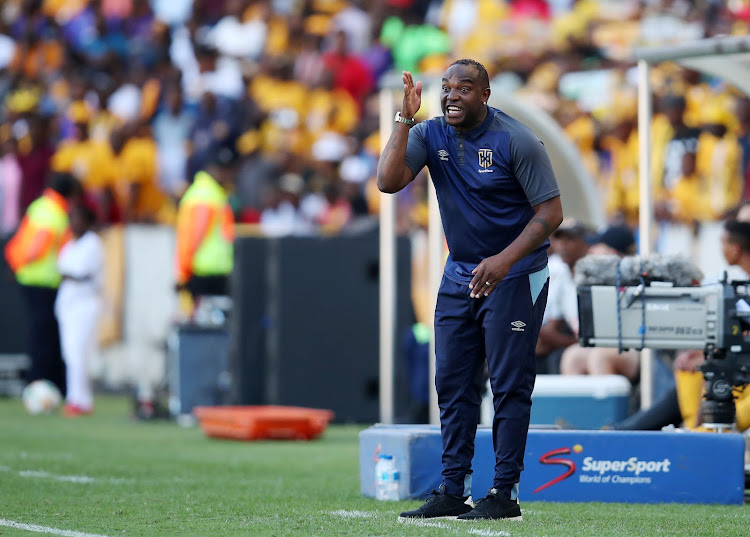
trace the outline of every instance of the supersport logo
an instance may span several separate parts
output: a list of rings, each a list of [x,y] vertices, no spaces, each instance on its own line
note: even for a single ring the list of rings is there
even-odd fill
[[[571,476],[576,470],[576,465],[572,460],[563,458],[551,458],[560,455],[566,455],[572,452],[579,453],[583,451],[583,447],[579,444],[576,444],[572,450],[568,447],[558,448],[550,451],[540,456],[539,461],[542,464],[558,464],[567,467],[567,471],[535,489],[533,493],[539,492]]]

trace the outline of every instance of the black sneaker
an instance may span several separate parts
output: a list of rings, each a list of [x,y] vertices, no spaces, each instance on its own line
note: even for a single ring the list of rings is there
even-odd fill
[[[522,521],[522,514],[517,500],[511,500],[499,495],[497,489],[493,488],[489,491],[487,496],[477,501],[476,506],[469,512],[456,517],[461,520],[492,519],[500,519]]]
[[[467,513],[472,510],[472,506],[466,503],[468,497],[449,495],[444,492],[445,487],[441,484],[438,490],[432,490],[431,495],[422,506],[415,510],[400,513],[400,518],[423,518],[454,517]]]

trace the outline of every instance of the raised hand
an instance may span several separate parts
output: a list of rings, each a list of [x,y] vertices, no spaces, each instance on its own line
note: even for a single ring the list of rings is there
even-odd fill
[[[421,105],[422,82],[418,80],[415,84],[411,73],[407,71],[402,71],[402,79],[404,83],[404,94],[403,103],[401,111],[401,116],[405,118],[410,119],[414,117],[418,111]]]

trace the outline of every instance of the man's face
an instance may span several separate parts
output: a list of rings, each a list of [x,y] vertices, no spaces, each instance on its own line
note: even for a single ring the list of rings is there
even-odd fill
[[[74,123],[74,135],[76,140],[81,141],[88,139],[88,124],[83,122],[81,123]]]
[[[84,214],[82,209],[76,208],[71,211],[69,219],[70,226],[71,230],[75,236],[80,237],[87,231],[88,227],[88,222]]]
[[[726,261],[730,265],[735,265],[739,261],[739,257],[740,251],[739,246],[735,243],[731,242],[726,231],[722,231],[721,238],[721,245],[722,253]]]
[[[231,183],[233,176],[233,171],[231,167],[226,165],[221,165],[213,163],[207,166],[206,165],[206,170],[221,186],[225,188]]]
[[[441,108],[447,123],[460,132],[468,131],[478,126],[485,117],[486,111],[486,102],[490,94],[490,89],[478,80],[478,72],[474,67],[460,64],[455,64],[448,68],[442,80],[441,93]]]
[[[577,261],[586,255],[588,251],[588,245],[582,237],[573,236],[567,233],[559,233],[551,237],[554,247],[555,252],[559,254],[562,260],[572,268]]]

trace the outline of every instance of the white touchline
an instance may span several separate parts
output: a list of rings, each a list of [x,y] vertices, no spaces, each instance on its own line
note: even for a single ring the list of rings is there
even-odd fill
[[[51,534],[66,537],[107,537],[109,536],[98,534],[93,534],[75,531],[58,529],[56,528],[42,526],[17,522],[5,519],[0,519],[0,526],[10,527],[33,532]]]
[[[0,471],[16,473],[21,477],[44,478],[65,482],[86,484],[93,483],[97,481],[103,481],[103,479],[86,476],[66,475],[58,475],[49,473],[44,471],[32,470],[24,470],[16,471],[6,466],[0,465]],[[105,480],[112,484],[117,484],[134,483],[135,479],[117,478],[109,478]]]
[[[94,483],[94,478],[86,476],[64,475],[59,475],[49,474],[49,472],[29,470],[22,470],[18,472],[18,476],[25,477],[48,478],[53,480],[76,483]]]
[[[510,533],[503,531],[497,531],[482,529],[470,529],[469,532],[470,534],[477,535],[483,537],[510,537],[511,535]]]
[[[443,522],[414,518],[399,518],[398,521],[402,523],[423,527],[447,529],[458,531],[458,527]],[[511,537],[511,534],[505,531],[499,531],[473,528],[468,531],[469,534],[477,535],[481,537]]]
[[[356,510],[338,510],[330,512],[333,515],[338,516],[346,518],[371,518],[375,516],[375,513],[371,512],[362,511]]]
[[[400,517],[397,519],[399,523],[403,523],[420,527],[425,527],[447,529],[455,529],[455,527],[445,523],[436,521],[426,520],[422,518],[402,518]]]

